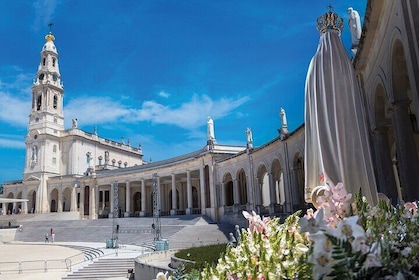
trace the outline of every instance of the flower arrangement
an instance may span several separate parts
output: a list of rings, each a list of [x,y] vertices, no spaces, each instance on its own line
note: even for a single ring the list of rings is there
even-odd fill
[[[315,203],[319,210],[309,209],[305,215],[300,218],[301,211],[296,212],[280,224],[278,218],[262,218],[255,213],[242,212],[249,221],[249,228],[241,232],[240,241],[236,246],[228,249],[225,255],[220,258],[216,266],[206,268],[201,272],[200,279],[227,279],[231,280],[252,279],[352,279],[419,279],[419,222],[416,202],[407,203],[393,207],[388,200],[382,200],[375,206],[369,205],[359,192],[352,202],[352,194],[348,194],[342,183],[335,185],[329,184],[318,189]]]

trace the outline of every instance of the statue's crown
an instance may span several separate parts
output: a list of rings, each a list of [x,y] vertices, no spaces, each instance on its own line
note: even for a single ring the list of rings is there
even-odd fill
[[[329,11],[324,14],[317,19],[317,29],[321,35],[327,32],[335,32],[341,34],[344,25],[343,20],[343,18],[339,16],[336,12],[334,12],[332,7],[330,6],[328,7]]]

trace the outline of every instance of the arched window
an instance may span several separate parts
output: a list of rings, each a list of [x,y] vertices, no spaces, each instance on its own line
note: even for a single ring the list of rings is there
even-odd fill
[[[53,100],[53,108],[56,109],[57,109],[58,98],[57,95],[54,95]]]
[[[42,97],[40,94],[37,99],[37,110],[41,110],[42,101]]]
[[[43,66],[47,65],[46,64],[46,58],[44,57],[42,61]]]
[[[54,57],[52,60],[52,66],[55,67],[56,60]]]

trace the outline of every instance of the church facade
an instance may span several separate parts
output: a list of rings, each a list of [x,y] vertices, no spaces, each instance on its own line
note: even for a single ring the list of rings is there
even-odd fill
[[[29,200],[20,202],[3,203],[3,214],[20,212],[28,213],[75,212],[82,218],[94,219],[102,217],[152,216],[156,210],[162,215],[178,215],[203,214],[219,222],[232,220],[241,215],[242,210],[253,211],[263,215],[284,215],[309,206],[305,201],[304,168],[311,163],[304,163],[304,125],[288,133],[285,111],[281,110],[280,132],[278,137],[258,147],[253,147],[251,131],[247,130],[247,146],[227,146],[216,142],[212,120],[208,120],[208,140],[201,149],[178,157],[151,163],[144,162],[141,148],[99,137],[96,132],[89,133],[79,129],[75,118],[71,129],[64,129],[63,95],[64,91],[58,65],[58,53],[55,47],[54,37],[50,32],[41,52],[40,62],[32,90],[32,104],[26,141],[26,158],[23,180],[7,182],[3,185],[3,198]],[[416,117],[419,112],[419,21],[413,17],[419,12],[419,2],[398,0],[394,1],[369,0],[362,33],[353,61],[362,96],[371,148],[377,188],[394,201],[401,199],[414,200],[419,199],[419,131]]]

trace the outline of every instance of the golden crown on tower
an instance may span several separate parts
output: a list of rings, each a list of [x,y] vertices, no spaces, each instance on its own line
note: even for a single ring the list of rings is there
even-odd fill
[[[55,39],[54,34],[53,36],[51,32],[50,32],[45,36],[45,40],[48,42],[49,41],[54,41]]]
[[[333,11],[333,7],[328,5],[329,11],[324,14],[324,15],[319,17],[317,20],[317,29],[321,35],[327,32],[335,32],[341,34],[344,25],[343,20],[343,18],[339,16],[336,12]]]
[[[45,40],[48,42],[49,41],[54,41],[55,39],[55,38],[52,34],[51,30],[53,23],[50,23],[48,24],[49,28],[49,33],[45,36]]]

